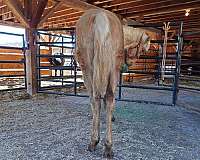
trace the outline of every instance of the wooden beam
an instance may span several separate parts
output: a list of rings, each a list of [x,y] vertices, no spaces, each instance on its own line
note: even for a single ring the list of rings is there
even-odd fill
[[[30,29],[26,29],[26,40],[28,43],[28,49],[27,49],[25,54],[26,58],[26,72],[27,88],[27,93],[32,96],[36,94],[37,92],[37,79],[36,74],[37,76],[36,63],[36,55],[37,49],[35,43],[36,39],[36,35],[35,35],[33,30],[29,28]]]
[[[19,0],[4,0],[5,3],[11,10],[16,17],[22,24],[23,25],[27,28],[31,27],[29,25],[29,23],[27,19],[24,15],[23,13],[23,9],[21,4]]]
[[[123,12],[132,13],[140,11],[138,12],[140,12],[148,10],[157,9],[164,7],[171,7],[175,5],[181,5],[192,2],[196,2],[198,0],[181,0],[177,1],[171,0],[151,0],[145,1],[147,0],[141,0],[141,1],[133,3],[130,3],[133,5],[127,6],[123,6],[122,4],[122,8],[120,5],[118,9],[120,11],[115,11],[118,13],[125,13]]]
[[[185,10],[180,10],[182,11],[177,11],[168,13],[158,14],[154,15],[144,16],[144,20],[148,20],[162,18],[171,17],[179,15],[182,16],[180,15],[185,15]],[[196,9],[192,9],[190,12],[190,15],[187,17],[189,18],[194,15],[199,14],[200,14],[200,8],[194,8]]]
[[[135,1],[128,0],[124,1],[120,0],[115,0],[117,1],[113,1],[109,3],[101,5],[101,7],[102,7],[109,10],[120,10],[129,9],[135,7],[139,7],[139,6],[141,7],[145,5],[153,4],[156,5],[158,3],[162,3],[168,1],[173,1],[171,0],[147,0],[149,1],[145,0],[139,0],[141,1],[133,0]]]
[[[28,20],[30,22],[32,18],[32,0],[24,0],[24,14],[25,16]],[[30,23],[29,24],[30,26]]]
[[[52,9],[42,17],[38,25],[39,28],[49,17],[53,15],[55,10],[56,10],[61,6],[63,2],[58,2],[52,7],[54,8],[50,8]]]
[[[64,15],[59,17],[52,17],[48,19],[48,22],[52,22],[56,24],[57,21],[67,22],[71,20],[69,19],[73,19],[77,17],[79,18],[83,13],[84,12],[76,12],[76,13],[68,15]]]
[[[22,28],[24,26],[22,24],[14,22],[8,21],[6,21],[0,20],[0,25],[3,25],[17,27]]]
[[[133,9],[125,10],[121,12],[121,10],[119,13],[125,16],[130,18],[139,16],[144,15],[151,15],[167,13],[172,12],[184,10],[188,8],[192,9],[195,8],[199,7],[200,5],[200,0],[194,0],[196,1],[191,1],[183,3],[179,3],[171,5],[163,6],[159,6],[155,7],[155,6],[151,9],[152,8],[147,8],[142,10],[142,7],[140,11],[139,7],[138,10],[134,10],[134,7]]]
[[[38,23],[39,23],[45,8],[47,4],[48,0],[39,0],[37,6],[36,11],[35,9],[35,14],[33,14],[32,18],[31,25],[33,28],[37,28]]]
[[[61,17],[67,15],[73,14],[78,12],[82,12],[83,14],[83,11],[79,11],[71,8],[67,8],[69,9],[62,10],[58,12],[55,12],[51,18],[54,17]]]
[[[36,53],[37,49],[35,44],[36,38],[36,37],[33,31],[35,30],[32,27],[34,26],[30,25],[30,28],[26,28],[26,40],[28,45],[28,49],[27,49],[25,54],[26,58],[25,57],[26,63],[26,75],[27,89],[27,93],[32,96],[32,95],[36,94],[37,90],[37,86],[36,71]],[[31,23],[33,15],[33,12],[36,0],[25,0],[24,2],[25,10],[24,10],[26,18],[28,18]]]
[[[62,1],[64,5],[71,7],[78,10],[83,11],[91,9],[98,9],[100,8],[94,5],[92,5],[88,3],[84,2],[80,0],[61,0],[61,3]]]
[[[200,13],[198,14],[192,15],[187,17],[183,14],[185,13],[176,15],[161,17],[149,19],[145,19],[141,21],[147,23],[157,22],[161,22],[172,21],[187,21],[196,20],[200,20],[199,18],[200,14]]]

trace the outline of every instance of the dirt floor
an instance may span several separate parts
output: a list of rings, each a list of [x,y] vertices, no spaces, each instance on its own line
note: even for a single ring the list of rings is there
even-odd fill
[[[40,94],[31,98],[22,91],[17,91],[13,92],[0,92],[0,159],[3,160],[59,160],[63,159],[70,160],[102,160],[103,144],[103,139],[105,131],[105,114],[102,108],[101,125],[101,141],[95,152],[91,153],[87,151],[87,147],[90,135],[91,115],[88,98],[72,97],[49,95]],[[196,108],[200,107],[200,96],[199,92],[180,91],[179,96],[178,105],[172,106],[127,102],[117,102],[115,113],[116,121],[113,123],[114,159],[119,160],[200,160],[200,114],[193,110],[192,112],[191,107]],[[125,90],[122,96],[138,99],[153,99],[166,102],[171,101],[171,95],[166,92],[157,91],[155,92],[136,89],[137,90]]]

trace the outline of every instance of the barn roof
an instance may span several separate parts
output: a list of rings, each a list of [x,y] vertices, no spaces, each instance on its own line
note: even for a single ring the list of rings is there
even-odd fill
[[[26,26],[30,23],[39,23],[38,27],[43,28],[54,28],[69,27],[74,26],[79,17],[84,13],[85,9],[93,8],[97,7],[106,9],[111,11],[119,15],[124,18],[128,18],[146,24],[152,24],[164,22],[169,21],[183,21],[184,23],[183,32],[191,32],[200,33],[200,0],[81,0],[33,0],[31,4],[29,0],[0,0],[0,24],[3,24],[19,26]],[[190,16],[185,16],[185,13],[188,8],[190,11]],[[35,18],[33,22],[29,21],[30,16]],[[27,15],[27,11],[32,9],[32,13]],[[199,34],[194,35],[198,36]]]

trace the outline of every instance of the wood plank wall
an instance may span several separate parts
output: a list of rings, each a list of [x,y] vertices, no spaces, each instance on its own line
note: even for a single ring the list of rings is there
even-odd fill
[[[0,63],[0,75],[23,75],[24,73],[24,67],[23,63]],[[24,57],[22,51],[13,49],[0,49],[0,61],[9,61],[7,60],[14,61],[20,61],[24,59]],[[49,65],[49,63],[48,58],[42,58],[41,61],[41,66],[45,66]],[[42,75],[51,75],[51,71],[49,70],[42,70]],[[43,49],[45,50],[41,50],[41,53],[44,54],[48,54],[49,52],[50,51]]]

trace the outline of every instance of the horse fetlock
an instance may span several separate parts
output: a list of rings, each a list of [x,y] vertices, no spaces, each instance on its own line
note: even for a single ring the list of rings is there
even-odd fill
[[[115,120],[115,116],[113,114],[112,117],[111,121],[114,122]]]
[[[96,149],[96,147],[100,140],[100,138],[99,136],[97,140],[91,140],[91,142],[88,146],[88,150],[91,152],[95,151]]]
[[[103,154],[104,158],[112,159],[114,155],[112,148],[112,145],[109,145],[105,143],[104,156]]]

